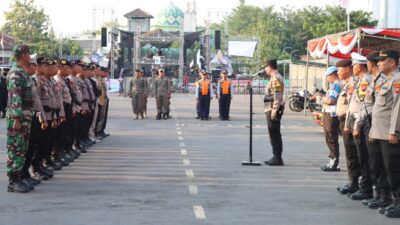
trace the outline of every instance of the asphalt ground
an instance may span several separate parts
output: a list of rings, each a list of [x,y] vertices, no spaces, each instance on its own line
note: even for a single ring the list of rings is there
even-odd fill
[[[250,225],[261,224],[338,225],[361,224],[365,225],[392,224],[399,224],[399,220],[387,218],[363,206],[360,202],[351,200],[336,191],[336,186],[346,183],[347,177],[343,147],[341,143],[341,172],[325,173],[320,170],[320,166],[328,162],[328,150],[325,144],[322,128],[314,124],[310,116],[286,110],[282,123],[282,131],[284,147],[284,167],[270,167],[265,165],[257,167],[242,166],[240,162],[248,160],[249,140],[249,96],[243,95],[234,96],[231,109],[231,121],[218,121],[218,101],[212,100],[211,112],[212,120],[208,121],[195,120],[195,99],[193,94],[173,94],[170,120],[155,121],[155,101],[151,98],[148,103],[149,118],[145,120],[132,120],[130,100],[112,93],[107,130],[111,135],[91,148],[77,160],[56,173],[54,178],[39,185],[34,192],[26,194],[8,193],[5,168],[6,156],[5,144],[6,134],[4,121],[0,123],[0,143],[4,150],[0,152],[0,204],[0,224],[83,224],[109,225],[120,224],[172,225],[205,224],[227,224]],[[262,110],[262,97],[257,95],[254,98],[254,131],[253,142],[254,160],[263,162],[272,156],[266,126],[265,116]]]

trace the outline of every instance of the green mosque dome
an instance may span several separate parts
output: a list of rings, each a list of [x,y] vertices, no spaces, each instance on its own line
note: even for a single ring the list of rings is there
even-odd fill
[[[183,22],[184,18],[184,14],[182,10],[176,6],[171,2],[171,4],[165,8],[160,11],[157,17],[156,23],[156,27],[161,28],[161,29],[170,31],[173,30],[179,30],[181,25]]]

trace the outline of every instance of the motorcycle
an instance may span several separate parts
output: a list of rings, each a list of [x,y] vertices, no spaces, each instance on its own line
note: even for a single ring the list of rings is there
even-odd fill
[[[318,103],[315,99],[310,98],[311,95],[309,91],[308,91],[303,90],[299,92],[291,95],[289,98],[288,106],[292,111],[297,112],[304,110],[304,102],[307,98],[307,102],[306,109],[307,109],[311,112],[317,111],[321,111],[322,107],[322,105]],[[312,95],[324,95],[327,93],[322,89],[317,89],[319,88],[315,89]]]

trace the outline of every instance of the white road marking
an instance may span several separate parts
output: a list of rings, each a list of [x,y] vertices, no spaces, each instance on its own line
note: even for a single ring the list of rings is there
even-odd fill
[[[196,218],[199,219],[206,219],[205,213],[203,207],[200,205],[194,205],[193,208],[194,213]]]
[[[180,127],[176,127],[177,130],[181,130],[181,128]]]
[[[181,125],[177,124],[175,125],[178,127]]]
[[[231,128],[232,128],[232,125],[229,124],[228,127]]]
[[[179,135],[182,135],[182,131],[177,131],[178,136]]]
[[[185,147],[185,144],[181,142],[180,144],[179,142],[179,146],[184,147]]]
[[[181,124],[181,126],[185,126],[185,124]]]
[[[186,174],[187,178],[194,178],[194,175],[193,170],[186,170]]]
[[[188,159],[183,159],[183,164],[186,165],[191,165],[190,160]]]
[[[184,138],[180,136],[179,135],[178,140],[184,140]]]
[[[181,155],[187,155],[187,150],[185,149],[181,149]]]
[[[198,189],[196,185],[189,185],[188,188],[189,186],[189,190],[190,194],[194,195],[198,195]]]

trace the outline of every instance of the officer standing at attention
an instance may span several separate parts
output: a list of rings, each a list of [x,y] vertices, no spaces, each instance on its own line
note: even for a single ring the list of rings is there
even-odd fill
[[[337,167],[338,163],[337,159],[339,156],[339,144],[338,140],[339,136],[339,121],[336,112],[336,106],[338,97],[341,90],[340,83],[338,79],[337,69],[335,66],[331,66],[326,70],[325,74],[327,78],[329,85],[329,89],[325,97],[322,98],[321,101],[323,105],[322,107],[323,117],[324,130],[326,142],[329,149],[329,156],[330,160],[328,164],[321,167],[321,171],[339,171]]]
[[[233,97],[233,86],[230,79],[228,79],[228,72],[224,70],[224,71],[221,72],[221,78],[218,82],[217,89],[217,94],[216,98],[220,99],[219,100],[219,104],[220,118],[222,120],[230,120],[229,114],[231,101]]]
[[[1,72],[0,73],[0,110],[1,114],[0,118],[5,118],[7,102],[8,95],[7,88],[6,80],[6,76],[9,71],[9,68],[3,68]]]
[[[352,133],[348,131],[345,132],[344,130],[349,102],[355,88],[358,79],[353,76],[352,64],[351,60],[344,59],[337,62],[336,66],[338,69],[338,74],[343,86],[338,98],[337,107],[337,113],[340,123],[340,127],[342,134],[345,149],[347,165],[349,179],[350,183],[337,187],[337,190],[342,194],[351,194],[358,191],[359,187],[358,182],[360,174],[360,170],[356,147],[354,141]],[[337,157],[335,164],[337,165],[340,163]]]
[[[169,100],[171,97],[171,84],[168,78],[165,77],[165,70],[161,68],[160,70],[159,68],[159,76],[155,79],[154,90],[154,95],[156,98],[157,111],[157,115],[156,119],[160,121],[161,118],[166,119],[168,118],[169,108]]]
[[[32,89],[32,83],[26,71],[30,63],[29,47],[25,45],[18,45],[14,47],[13,51],[15,62],[7,76],[8,102],[6,116],[7,138],[7,174],[9,179],[8,192],[13,192],[26,193],[33,189],[27,186],[21,179],[21,174],[25,160],[25,156],[27,151],[30,132],[30,127],[32,119],[33,94]]]
[[[368,73],[372,75],[373,80],[368,88],[365,98],[360,110],[360,116],[356,123],[358,128],[353,133],[354,137],[358,135],[357,132],[361,133],[362,132],[367,140],[370,172],[371,181],[375,187],[375,196],[371,199],[362,201],[364,205],[365,205],[372,209],[377,209],[380,207],[384,208],[392,203],[392,198],[390,188],[387,179],[381,149],[378,142],[369,142],[368,139],[371,127],[373,106],[376,99],[376,90],[379,90],[387,76],[379,72],[377,56],[378,57],[380,52],[372,52],[367,55],[368,63],[367,62],[368,69]]]
[[[210,102],[214,95],[211,80],[208,79],[208,75],[211,74],[207,71],[203,71],[202,74],[202,78],[198,83],[196,89],[196,99],[197,99],[199,103],[200,119],[203,120],[208,120],[210,119],[209,115],[210,109]]]
[[[357,128],[356,121],[359,117],[361,106],[365,98],[368,87],[372,80],[372,76],[367,73],[367,62],[366,57],[362,56],[357,53],[352,53],[353,70],[353,74],[358,77],[358,83],[357,83],[350,100],[349,107],[347,112],[344,130],[345,133],[357,134],[352,136],[357,150],[358,160],[360,171],[361,178],[359,182],[359,190],[348,197],[354,200],[358,200],[371,199],[373,196],[372,181],[371,183],[369,168],[369,160],[367,146],[367,141],[363,134],[356,132],[361,128]]]
[[[284,93],[284,82],[282,77],[278,70],[277,59],[273,59],[271,60],[267,60],[265,67],[266,74],[270,76],[270,80],[267,86],[264,98],[264,110],[266,117],[270,142],[272,146],[273,156],[270,160],[264,162],[270,166],[283,166],[284,164],[282,157],[283,145],[282,147],[281,124],[281,119],[283,114],[284,108],[284,103],[283,99]]]
[[[143,79],[143,74],[141,69],[136,69],[135,72],[135,76],[131,79],[129,87],[129,93],[132,100],[132,102],[131,100],[134,115],[134,119],[139,119],[140,115],[140,119],[144,119],[144,114],[147,95],[148,89],[147,83],[145,79],[144,77]]]
[[[387,179],[389,183],[393,198],[393,203],[385,208],[379,208],[379,213],[385,213],[386,216],[392,218],[400,218],[400,133],[400,74],[398,70],[399,60],[399,52],[390,50],[385,50],[380,52],[379,56],[377,57],[379,70],[381,73],[386,74],[386,78],[383,82],[381,87],[376,92],[376,100],[373,108],[372,117],[372,125],[369,137],[371,142],[372,142],[381,150]]]
[[[37,147],[40,143],[39,141],[40,135],[42,129],[46,129],[48,125],[46,119],[44,110],[37,91],[37,87],[38,83],[34,76],[37,70],[37,64],[36,59],[31,61],[29,68],[27,72],[30,76],[32,83],[32,91],[34,96],[33,105],[33,115],[30,130],[29,144],[28,149],[26,155],[26,159],[21,173],[21,177],[24,183],[30,186],[35,186],[42,182],[41,181],[40,178],[34,176],[34,179],[30,174],[29,169],[31,165],[32,161],[34,155],[36,155]]]

